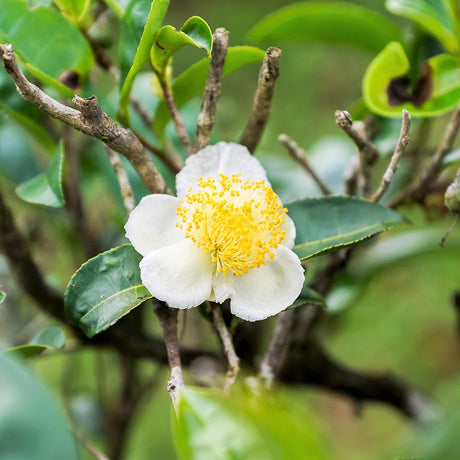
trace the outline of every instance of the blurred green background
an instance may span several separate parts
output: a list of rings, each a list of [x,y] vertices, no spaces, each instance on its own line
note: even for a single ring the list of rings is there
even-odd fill
[[[437,244],[452,221],[435,207],[435,217],[430,222],[424,213],[413,209],[406,210],[415,225],[387,234],[383,239],[407,233],[410,241],[421,237],[424,251],[377,270],[363,281],[364,287],[355,299],[339,311],[332,312],[324,331],[324,345],[337,360],[358,369],[393,373],[433,396],[441,411],[448,412],[460,402],[460,351],[452,302],[453,291],[460,290],[460,231],[458,226],[443,250]],[[270,122],[258,151],[258,155],[281,197],[287,200],[308,195],[315,191],[306,174],[299,170],[277,141],[279,133],[287,133],[311,154],[320,173],[326,174],[337,166],[333,153],[338,152],[338,158],[349,157],[354,148],[335,124],[334,110],[347,108],[360,97],[363,74],[372,56],[365,51],[335,45],[283,42],[266,44],[282,47],[283,53]],[[333,458],[342,459],[383,459],[403,457],[418,457],[420,430],[391,408],[376,404],[367,404],[358,409],[348,398],[309,388],[292,390],[282,389],[291,403],[311,413],[319,425]],[[105,368],[108,395],[116,388],[118,376],[114,369],[117,358],[109,352],[88,350],[35,358],[33,365],[40,378],[58,395],[64,389],[71,397],[73,408],[91,437],[98,437],[100,430],[97,420],[97,369]],[[75,267],[83,261],[81,253],[75,246],[68,223],[58,212],[38,210],[12,197],[11,201],[17,208],[21,224],[34,244],[34,252],[40,264],[47,269],[49,281],[60,289],[64,288]],[[253,0],[213,1],[173,0],[165,22],[178,26],[195,13],[207,20],[212,29],[224,27],[230,30],[230,45],[250,44],[244,39],[247,32],[261,17],[290,2]],[[126,458],[136,460],[155,458],[166,460],[175,458],[170,429],[170,400],[165,390],[167,373],[163,371],[156,389],[136,416],[130,432]],[[248,119],[259,68],[253,64],[225,79],[218,111],[216,138],[236,142]],[[21,297],[4,260],[0,258],[0,277],[8,297],[0,310],[0,345],[6,346],[23,342],[48,322]],[[85,196],[93,226],[103,233],[106,226],[101,216],[111,218],[111,226],[107,225],[106,242],[108,246],[120,240],[123,217],[116,202],[109,196],[106,182],[114,179],[93,175],[85,182]],[[217,347],[217,341],[208,324],[201,320],[197,312],[189,312],[183,342],[189,345],[197,344],[196,324],[205,329],[210,348]],[[185,48],[175,56],[175,74],[203,56],[198,49]],[[10,135],[2,137],[2,147],[24,151],[30,147],[24,139]],[[390,17],[379,0],[355,1]],[[437,120],[429,139],[429,145],[435,145],[446,118]],[[354,259],[349,273],[359,276],[365,245]],[[184,117],[195,117],[199,107],[199,100],[184,108]],[[84,158],[87,167],[106,159],[94,160],[92,150]],[[45,215],[51,225],[44,231],[40,225]],[[144,373],[155,372],[154,366],[146,361]],[[403,29],[408,24],[392,17]],[[422,233],[429,227],[430,233]]]

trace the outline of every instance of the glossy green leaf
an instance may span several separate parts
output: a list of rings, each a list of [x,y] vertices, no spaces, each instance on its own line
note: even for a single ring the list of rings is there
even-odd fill
[[[240,394],[230,397],[212,391],[187,387],[182,391],[178,409],[178,416],[173,418],[173,422],[177,453],[181,460],[249,459],[254,460],[278,459],[301,460],[318,460],[327,458],[312,422],[305,415],[301,416],[271,401],[266,397]]]
[[[412,20],[434,37],[440,42],[447,51],[453,54],[459,54],[460,50],[459,40],[455,33],[454,24],[450,15],[450,11],[446,11],[442,1],[438,0],[431,2],[424,0],[387,0],[385,4],[387,9],[394,14],[402,16]]]
[[[75,460],[80,459],[74,437],[67,422],[58,406],[49,393],[24,365],[7,355],[0,355],[0,450],[2,459],[21,460],[52,460],[56,459]]]
[[[56,208],[63,207],[65,202],[62,187],[62,182],[64,162],[64,144],[61,140],[53,158],[50,162],[47,171],[22,184],[17,187],[16,192],[20,198],[27,202]]]
[[[6,352],[21,356],[23,358],[29,358],[37,355],[48,349],[59,349],[64,347],[65,343],[65,338],[63,330],[58,326],[50,326],[40,331],[26,344],[14,347],[7,350]]]
[[[90,12],[91,0],[54,0],[54,2],[59,9],[67,19],[78,26],[82,27],[87,26],[90,18]]]
[[[276,44],[280,41],[287,40],[324,42],[344,44],[366,49],[373,52],[378,52],[389,42],[402,40],[402,36],[397,27],[384,17],[377,13],[357,5],[341,2],[316,2],[312,1],[293,4],[282,8],[270,14],[264,18],[252,28],[248,35],[249,39],[257,43],[264,42]]]
[[[26,65],[27,69],[37,77],[52,85],[66,96],[72,97],[74,93],[71,89],[59,83],[58,78],[64,71],[73,70],[83,75],[87,75],[93,66],[94,61],[90,47],[78,29],[67,21],[61,14],[53,8],[44,6],[38,6],[34,8],[29,8],[26,0],[2,0],[1,4],[0,25],[0,42],[13,44],[16,53]]]
[[[291,309],[306,305],[313,305],[322,307],[326,307],[326,302],[324,298],[318,293],[312,289],[308,285],[309,281],[305,280],[304,285],[301,291],[300,295],[292,305],[287,309]]]
[[[115,324],[119,319],[146,300],[152,297],[148,291],[142,284],[140,277],[139,263],[142,257],[138,254],[130,244],[125,244],[100,254],[83,264],[70,280],[65,293],[65,310],[68,317],[73,324],[82,328],[89,338]]]
[[[6,113],[9,117],[15,121],[24,128],[35,138],[35,140],[47,150],[51,152],[56,149],[56,144],[51,136],[45,128],[40,124],[32,118],[25,114],[20,112],[13,109],[8,105],[0,101],[0,111]]]
[[[409,61],[401,44],[393,41],[371,62],[366,71],[363,82],[363,96],[368,107],[374,112],[380,115],[392,117],[400,117],[402,109],[406,108],[414,117],[431,117],[445,113],[453,109],[457,104],[460,97],[460,64],[459,60],[451,56],[444,54],[436,56],[426,61],[431,70],[432,86],[431,93],[426,101],[416,106],[411,102],[405,102],[401,104],[391,105],[389,101],[388,88],[390,84],[394,79],[408,75],[410,68]]]
[[[202,59],[190,67],[176,78],[172,86],[176,106],[180,108],[194,97],[204,90],[205,84],[209,69],[210,63],[208,59]],[[242,46],[236,47],[229,47],[223,71],[223,75],[225,76],[242,67],[249,64],[262,61],[265,55],[264,51],[256,47]],[[153,124],[154,129],[157,134],[162,137],[167,123],[171,117],[170,113],[164,101],[162,101],[157,108],[154,115]]]
[[[171,58],[177,51],[185,46],[190,45],[207,50],[208,58],[211,52],[213,39],[211,30],[206,22],[201,18],[197,16],[193,16],[187,20],[179,31],[169,25],[163,26],[160,31],[157,39],[150,53],[150,57],[153,68],[160,78],[164,79],[165,71]]]
[[[319,198],[307,198],[287,204],[288,213],[295,223],[296,229],[296,244],[293,249],[298,256],[302,260],[321,254],[332,249],[348,246],[368,238],[374,235],[404,223],[408,223],[408,219],[390,209],[367,200],[349,196],[331,196]]]
[[[169,0],[152,0],[146,23],[130,68],[126,78],[122,82],[118,116],[122,122],[129,124],[129,97],[135,79],[137,75],[149,58],[150,49],[155,43],[159,33],[163,19],[166,13],[169,4]],[[129,5],[126,14],[130,11],[134,11],[135,3],[139,0],[133,0],[129,3],[133,10],[129,10]]]
[[[123,13],[120,25],[120,38],[118,52],[120,72],[120,82],[124,82],[132,65],[137,49],[140,40],[144,29],[146,18],[149,13],[151,2],[150,0],[131,0],[127,6],[126,11]]]

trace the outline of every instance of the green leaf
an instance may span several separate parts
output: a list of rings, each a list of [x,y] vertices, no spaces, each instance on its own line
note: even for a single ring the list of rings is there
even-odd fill
[[[447,51],[453,54],[460,54],[460,44],[455,32],[454,24],[450,15],[443,7],[442,1],[438,0],[431,3],[424,0],[387,0],[385,5],[388,10],[394,14],[408,18],[416,23],[439,41]]]
[[[409,61],[401,44],[393,41],[369,64],[363,80],[363,96],[368,107],[377,114],[390,117],[400,117],[402,109],[406,108],[414,117],[433,117],[448,112],[456,106],[460,97],[460,64],[457,58],[444,54],[438,55],[426,61],[429,70],[432,87],[425,102],[414,103],[406,102],[399,104],[393,101],[390,105],[389,86],[397,79],[407,76],[410,70]]]
[[[59,349],[64,347],[65,343],[65,338],[63,330],[58,326],[50,326],[40,331],[26,344],[7,349],[6,352],[21,356],[23,358],[27,358],[35,356],[48,349]]]
[[[291,309],[306,305],[314,305],[322,307],[326,307],[326,302],[324,298],[318,293],[312,289],[307,286],[309,281],[305,280],[304,285],[301,291],[300,295],[292,305],[287,310]]]
[[[307,198],[287,204],[288,213],[295,223],[297,235],[293,251],[303,260],[336,248],[348,246],[404,223],[409,223],[408,219],[388,208],[364,199],[348,196],[332,196],[319,198]]]
[[[0,304],[4,301],[6,297],[6,293],[4,291],[0,290]]]
[[[27,6],[26,0],[2,0],[0,19],[0,42],[13,44],[16,54],[25,63],[28,70],[38,78],[53,86],[69,98],[75,94],[71,89],[61,84],[57,79],[64,71],[73,70],[84,76],[90,72],[94,62],[90,46],[76,27],[68,22],[61,14],[53,8],[44,6],[39,6],[32,9]]]
[[[372,52],[379,52],[388,42],[403,40],[399,29],[384,17],[370,10],[354,4],[342,2],[315,2],[311,1],[293,4],[282,8],[270,14],[264,18],[251,29],[248,35],[249,39],[257,43],[268,42],[272,44],[285,40],[325,42],[332,43],[344,44],[366,49]]]
[[[130,244],[124,244],[94,257],[81,266],[71,279],[67,287],[64,300],[66,313],[72,323],[82,328],[87,336],[91,338],[96,334],[108,328],[134,308],[153,296],[142,284],[140,277],[139,263],[142,257],[138,254]]]
[[[0,435],[1,455],[2,459],[27,460],[46,460],[55,459],[78,460],[79,456],[75,441],[67,422],[54,400],[49,393],[24,365],[7,355],[0,355],[0,405],[1,409],[0,426]]]
[[[205,84],[209,69],[210,63],[208,59],[202,59],[190,67],[176,78],[172,86],[176,107],[181,108],[195,96],[204,90]],[[229,47],[224,65],[223,74],[225,76],[242,67],[249,64],[262,61],[265,55],[264,51],[255,47],[241,46]],[[153,126],[156,133],[161,137],[163,137],[165,127],[171,116],[165,102],[163,100],[158,106],[154,115],[153,122]]]
[[[51,152],[56,149],[56,145],[53,139],[46,129],[31,117],[11,108],[11,107],[1,101],[0,102],[0,111],[2,111],[28,131],[34,139],[47,150]]]
[[[230,397],[212,391],[187,387],[181,393],[177,418],[172,419],[178,458],[185,460],[245,459],[258,460],[275,459],[304,460],[318,460],[327,458],[312,422],[305,414],[298,415],[292,407],[287,409],[280,404],[276,404],[267,397],[241,394]]]
[[[151,61],[154,71],[158,74],[161,79],[164,79],[165,71],[172,56],[180,49],[185,46],[190,45],[207,50],[208,58],[211,52],[213,39],[211,30],[206,22],[201,18],[197,16],[193,16],[187,20],[179,31],[169,25],[163,26],[160,31],[157,39],[154,45],[151,49],[150,56]]]
[[[80,27],[84,27],[89,25],[91,0],[54,0],[54,2],[59,9],[67,19],[76,25]]]
[[[62,187],[62,181],[64,161],[64,145],[62,140],[61,140],[52,160],[50,162],[47,171],[24,183],[17,187],[16,192],[20,198],[27,202],[47,206],[58,208],[63,207],[65,202]]]
[[[150,0],[131,0],[128,5],[122,17],[120,25],[120,37],[118,53],[119,57],[120,77],[120,82],[124,82],[128,74],[137,51],[137,47],[142,36],[145,24],[145,19],[149,13],[151,2]]]
[[[169,0],[152,0],[150,9],[146,23],[135,54],[131,67],[126,77],[122,82],[118,116],[123,123],[129,124],[129,96],[136,76],[148,60],[150,51],[158,36],[162,22],[167,10],[169,4]],[[131,5],[134,9],[134,4],[139,0],[132,0],[128,6],[127,11]]]

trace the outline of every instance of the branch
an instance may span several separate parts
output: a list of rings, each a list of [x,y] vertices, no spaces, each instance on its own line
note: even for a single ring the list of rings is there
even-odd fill
[[[409,135],[411,119],[409,112],[405,109],[403,109],[402,116],[402,121],[400,133],[398,141],[389,165],[382,179],[382,181],[379,187],[370,200],[378,203],[387,190],[393,177],[398,169],[400,160],[402,156],[405,152],[410,140]]]
[[[68,126],[64,126],[63,137],[67,138],[65,144],[65,155],[67,163],[68,184],[65,187],[65,197],[66,195],[65,207],[69,214],[69,216],[84,250],[85,255],[88,259],[93,257],[100,252],[100,246],[98,242],[97,237],[94,233],[87,218],[83,202],[81,191],[79,160],[79,153],[76,148],[76,140],[72,134],[74,133]]]
[[[46,305],[47,311],[61,321],[66,322],[67,319],[64,312],[63,298],[60,295],[46,284],[38,268],[32,258],[28,249],[28,244],[17,228],[10,211],[3,200],[2,194],[0,192],[0,249],[5,255],[10,262],[11,267],[24,290],[41,304]]]
[[[226,57],[228,44],[228,31],[223,28],[217,28],[213,36],[213,45],[211,57],[210,67],[202,100],[201,109],[198,119],[195,138],[193,145],[191,149],[190,153],[195,153],[205,147],[209,142],[214,124],[215,120],[217,104],[220,97],[222,82],[223,69]]]
[[[229,367],[227,372],[224,390],[227,392],[232,388],[240,369],[240,360],[236,353],[233,343],[232,337],[226,325],[222,315],[221,306],[213,302],[209,302],[215,327],[224,348],[224,351],[227,358]]]
[[[107,456],[101,451],[93,444],[85,438],[80,430],[74,429],[74,433],[77,439],[88,452],[91,456],[97,460],[109,460],[111,459]]]
[[[177,333],[177,327],[178,309],[168,307],[164,302],[156,301],[154,304],[154,311],[159,320],[163,333],[170,370],[170,377],[168,383],[168,391],[172,400],[175,409],[177,410],[177,406],[180,398],[180,391],[184,386],[184,382],[182,372],[181,361],[179,351],[179,343]]]
[[[162,78],[158,78],[164,95],[165,101],[168,107],[172,117],[175,127],[176,131],[183,146],[186,152],[189,153],[191,148],[191,142],[186,130],[184,123],[183,123],[176,105],[172,94],[166,82]]]
[[[265,129],[270,113],[271,102],[273,97],[276,80],[279,74],[279,63],[281,55],[281,49],[272,47],[267,50],[259,75],[258,83],[253,102],[252,111],[251,116],[241,137],[239,143],[246,146],[252,154],[255,150]]]
[[[139,100],[131,95],[130,100],[131,105],[135,111],[139,116],[144,125],[147,129],[151,129],[152,127],[152,119],[142,106]]]
[[[301,148],[298,145],[295,141],[285,134],[281,134],[278,138],[279,142],[284,146],[290,154],[310,175],[322,191],[324,195],[329,195],[332,193],[325,183],[321,179],[316,173],[311,166],[308,161],[306,152]]]
[[[436,409],[433,404],[425,395],[393,377],[387,374],[375,374],[359,372],[339,364],[330,357],[316,340],[309,338],[301,344],[297,343],[293,345],[297,350],[291,349],[288,353],[288,358],[280,374],[280,381],[292,384],[306,384],[318,386],[346,395],[358,402],[369,401],[375,401],[388,404],[399,410],[408,417],[420,422],[425,422],[437,417]]]
[[[344,173],[345,189],[345,195],[356,195],[358,191],[358,179],[360,172],[360,158],[359,154],[352,156]]]
[[[451,149],[460,128],[460,102],[453,112],[447,126],[440,144],[436,150],[428,167],[423,173],[418,181],[407,189],[402,195],[391,202],[390,207],[396,207],[407,201],[420,199],[427,191],[431,183],[439,171],[439,169],[444,158]]]
[[[170,193],[169,189],[162,177],[143,149],[142,144],[132,131],[117,124],[100,108],[96,96],[84,99],[77,95],[72,99],[78,110],[66,106],[53,99],[27,80],[18,65],[12,45],[0,45],[0,56],[3,61],[5,69],[16,85],[17,90],[21,97],[34,105],[52,117],[57,119],[84,133],[99,139],[112,149],[121,153],[129,160],[151,193]]]
[[[69,322],[65,314],[63,296],[47,285],[39,269],[32,258],[26,241],[17,228],[10,211],[6,205],[0,192],[0,251],[4,253],[7,258],[19,284],[43,311],[68,326]],[[90,340],[84,334],[82,330],[76,327],[71,327],[72,332],[82,344],[103,347],[111,347],[119,350],[123,353],[141,358],[153,359],[163,364],[168,362],[164,342],[146,335],[142,331],[138,331],[134,334],[126,328],[124,318],[115,325],[106,331],[97,335]],[[221,359],[216,353],[204,350],[183,348],[182,353],[182,361],[187,365],[197,358],[203,356],[207,356],[218,361]]]
[[[371,166],[376,162],[380,155],[379,151],[376,147],[365,134],[361,132],[353,126],[353,121],[350,114],[346,111],[336,110],[335,115],[336,122],[353,141],[357,146],[360,156],[360,171],[363,193],[364,196],[370,196],[372,184],[371,183]]]
[[[129,215],[134,208],[135,204],[133,193],[129,181],[128,176],[118,155],[118,154],[111,149],[106,145],[106,150],[111,164],[115,172],[119,185],[124,205],[128,215]]]
[[[271,387],[278,371],[278,368],[284,360],[287,347],[287,339],[289,336],[295,321],[296,310],[288,310],[279,314],[278,319],[266,352],[261,362],[259,376],[264,382],[267,388]]]
[[[182,169],[183,165],[181,158],[177,156],[180,163],[175,161],[167,154],[161,150],[156,147],[146,139],[138,132],[133,130],[133,131],[140,141],[144,147],[151,151],[155,155],[175,174],[176,174]]]
[[[456,317],[456,324],[457,336],[459,340],[460,338],[460,291],[455,291],[452,297],[452,305],[453,305]]]

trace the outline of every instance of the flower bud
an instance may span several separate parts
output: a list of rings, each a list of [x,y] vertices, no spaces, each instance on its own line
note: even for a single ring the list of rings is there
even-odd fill
[[[459,169],[454,180],[448,187],[445,193],[444,198],[445,204],[447,208],[451,211],[455,213],[460,213],[460,169]]]

